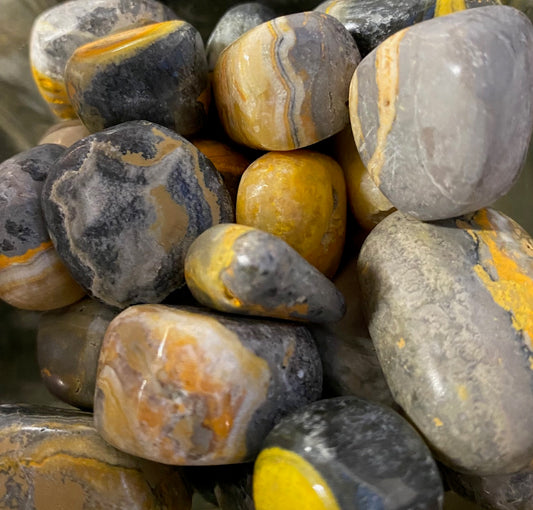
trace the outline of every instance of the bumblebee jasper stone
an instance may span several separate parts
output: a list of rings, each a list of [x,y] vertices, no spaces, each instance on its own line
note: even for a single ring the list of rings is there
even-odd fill
[[[347,102],[349,82],[360,57],[356,46],[348,31],[336,19],[324,14],[315,12],[303,12],[275,18],[250,30],[229,46],[220,56],[214,72],[213,88],[220,119],[229,136],[237,142],[255,148],[269,150],[286,150],[304,147],[329,137],[342,129],[348,122]]]
[[[350,110],[353,133],[361,157],[376,184],[396,208],[423,220],[445,219],[474,211],[491,203],[507,192],[517,178],[527,152],[533,124],[533,26],[521,11],[505,6],[490,6],[466,10],[424,22],[394,34],[365,58],[354,74],[350,92]]]
[[[221,311],[287,319],[302,319],[314,322],[327,322],[341,319],[345,311],[344,299],[333,283],[304,259],[286,243],[278,237],[258,229],[242,225],[222,224],[209,229],[196,239],[189,249],[185,263],[185,276],[187,284],[195,298],[202,304]]]
[[[493,5],[500,5],[506,2],[500,2],[500,0],[436,0],[435,7],[434,16],[437,17],[472,8]]]
[[[238,223],[251,226],[271,233],[283,239],[311,264],[329,277],[333,276],[339,264],[344,245],[346,226],[346,190],[343,172],[339,165],[330,157],[313,151],[305,150],[286,152],[272,152],[264,155],[252,163],[246,170],[241,179],[237,196],[236,219]]]
[[[65,80],[70,100],[77,114],[91,133],[130,120],[148,120],[165,126],[183,135],[193,134],[202,127],[206,114],[206,101],[209,93],[206,61],[203,43],[197,30],[191,25],[183,21],[173,20],[128,30],[99,39],[78,48],[68,61],[65,72]]]
[[[84,409],[92,409],[99,352],[106,328],[111,320],[117,315],[119,311],[95,300],[87,298],[66,308],[45,313],[40,318],[37,337],[37,355],[42,379],[50,392],[62,400],[76,407]]]
[[[172,291],[184,284],[183,267],[186,249],[202,231],[217,223],[232,220],[233,214],[229,196],[216,169],[192,144],[172,131],[147,121],[131,121],[89,136],[68,149],[49,174],[43,189],[43,207],[48,228],[57,250],[78,282],[93,296],[112,306],[123,308],[133,303],[161,301]]]
[[[103,510],[111,509],[154,510],[162,508],[177,510],[191,510],[191,497],[180,474],[176,469],[129,456],[107,445],[95,431],[90,413],[49,407],[30,406],[0,405],[0,508],[54,510],[62,508]]]
[[[100,354],[94,409],[97,429],[107,441],[120,449],[138,456],[169,464],[192,465],[230,464],[251,460],[257,453],[264,438],[281,416],[320,397],[322,380],[320,361],[309,332],[303,327],[292,324],[231,318],[195,309],[173,308],[161,305],[138,305],[121,312],[108,327]]]
[[[391,409],[356,397],[339,397],[313,403],[284,418],[267,437],[255,465],[253,485],[254,500],[257,510],[292,510],[296,508],[311,510],[369,510],[380,509],[429,510],[442,508],[443,490],[437,467],[427,447],[412,427]]]
[[[57,255],[44,223],[40,200],[43,183],[49,170],[56,160],[64,151],[64,147],[53,144],[45,144],[25,151],[3,162],[0,166],[0,298],[15,307],[31,310],[48,310],[68,305],[80,299],[85,293],[73,279]]]
[[[214,70],[216,63],[221,52],[234,41],[246,32],[254,27],[275,17],[275,12],[268,7],[257,2],[249,2],[236,5],[230,8],[219,20],[210,35],[206,45],[206,52],[209,71]]]
[[[54,114],[61,118],[75,118],[76,115],[69,101],[64,81],[64,74],[66,63],[76,48],[91,41],[122,30],[151,23],[175,19],[176,15],[167,7],[154,0],[137,0],[133,1],[115,0],[71,0],[55,6],[45,11],[36,18],[33,25],[30,40],[30,61],[34,79],[41,94],[47,102]]]
[[[457,219],[431,223],[420,222],[397,211],[385,219],[367,236],[360,253],[358,271],[371,335],[394,398],[426,438],[441,461],[460,471],[483,475],[511,473],[527,467],[533,458],[533,438],[530,432],[533,424],[533,240],[518,224],[495,210],[484,209],[474,214]]]

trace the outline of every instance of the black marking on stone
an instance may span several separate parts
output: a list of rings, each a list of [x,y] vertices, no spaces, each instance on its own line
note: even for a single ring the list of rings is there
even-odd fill
[[[111,32],[118,20],[118,16],[115,8],[97,7],[78,19],[78,26],[81,31],[90,33],[96,36],[101,37],[105,36]]]
[[[1,246],[1,250],[3,253],[11,251],[16,247],[7,239],[3,239],[2,242]]]
[[[5,223],[5,231],[12,236],[21,241],[25,242],[29,240],[35,236],[35,232],[29,227],[19,223],[14,222],[13,220],[7,219]]]

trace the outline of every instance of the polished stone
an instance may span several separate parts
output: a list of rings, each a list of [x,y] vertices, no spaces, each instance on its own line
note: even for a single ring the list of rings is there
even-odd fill
[[[123,451],[145,458],[169,464],[186,465],[232,464],[252,460],[259,450],[262,440],[281,416],[320,397],[322,386],[322,373],[319,357],[309,332],[300,325],[241,318],[237,319],[199,309],[171,307],[162,305],[136,305],[120,313],[108,327],[101,350],[98,371],[94,410],[97,429],[107,441]]]
[[[515,222],[493,209],[484,209],[476,213],[453,220],[425,223],[399,212],[394,213],[382,221],[367,237],[360,253],[358,271],[370,331],[380,361],[394,398],[425,437],[440,461],[460,471],[481,475],[512,473],[528,466],[533,458],[533,438],[530,432],[533,422],[533,239]]]
[[[90,134],[87,129],[79,119],[70,120],[62,121],[53,125],[47,130],[39,141],[38,144],[52,143],[64,146],[65,147],[69,147],[76,142]]]

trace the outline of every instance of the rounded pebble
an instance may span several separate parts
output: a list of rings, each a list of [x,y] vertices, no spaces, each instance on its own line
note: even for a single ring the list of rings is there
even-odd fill
[[[64,146],[65,147],[69,147],[76,142],[90,134],[87,129],[79,119],[71,120],[62,121],[50,127],[45,133],[38,143],[41,144],[52,143]]]

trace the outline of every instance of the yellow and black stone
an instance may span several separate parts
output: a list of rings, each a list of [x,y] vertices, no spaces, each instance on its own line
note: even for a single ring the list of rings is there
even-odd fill
[[[281,322],[230,317],[200,309],[159,305],[137,305],[124,310],[110,324],[105,335],[100,354],[94,404],[95,423],[98,431],[110,444],[133,455],[168,464],[197,466],[239,463],[254,460],[263,440],[280,417],[320,397],[322,386],[322,371],[319,357],[310,333],[301,325]]]
[[[0,298],[13,306],[23,309],[44,311],[62,307],[81,299],[85,292],[73,279],[57,255],[46,227],[41,206],[41,194],[44,182],[50,169],[64,152],[64,147],[54,144],[43,144],[16,155],[0,164]]]
[[[335,285],[280,238],[272,234],[249,226],[226,223],[212,227],[197,238],[188,250],[185,262],[185,280],[192,294],[202,304],[224,312],[262,316],[293,320],[297,319],[320,323],[340,320],[345,312],[344,298]]]
[[[56,510],[60,508],[102,510],[109,509],[154,510],[165,508],[176,510],[191,510],[191,495],[179,471],[175,468],[147,461],[123,453],[106,444],[95,430],[91,414],[72,410],[49,407],[22,405],[0,405],[0,508],[23,508],[39,510]]]
[[[369,329],[388,383],[394,398],[425,437],[439,460],[457,470],[476,475],[495,475],[516,472],[529,466],[533,458],[533,334],[533,239],[514,221],[494,209],[483,209],[473,214],[439,222],[421,222],[406,214],[395,212],[380,223],[365,240],[358,261],[358,272]]]
[[[200,130],[206,118],[210,91],[208,84],[207,66],[203,43],[199,33],[192,25],[180,20],[171,20],[113,34],[77,48],[69,60],[65,70],[65,82],[70,101],[76,113],[91,133],[130,120],[148,120],[170,128],[182,135],[191,135]]]
[[[123,308],[133,303],[160,302],[170,293],[184,284],[183,267],[186,250],[199,234],[213,225],[233,220],[233,209],[229,195],[219,174],[209,160],[188,141],[165,127],[146,121],[131,121],[89,136],[69,148],[50,172],[43,188],[43,208],[48,228],[58,252],[72,273],[89,294],[114,307]]]
[[[309,404],[281,420],[267,437],[255,464],[253,479],[253,493],[256,510],[292,510],[298,508],[309,510],[370,510],[386,508],[392,510],[438,510],[442,508],[443,490],[437,466],[423,440],[407,422],[390,408],[352,396],[322,400]]]
[[[65,402],[78,408],[92,410],[99,352],[106,328],[119,311],[93,299],[87,298],[66,308],[45,313],[40,317],[37,338],[37,356],[42,380],[50,392]]]

